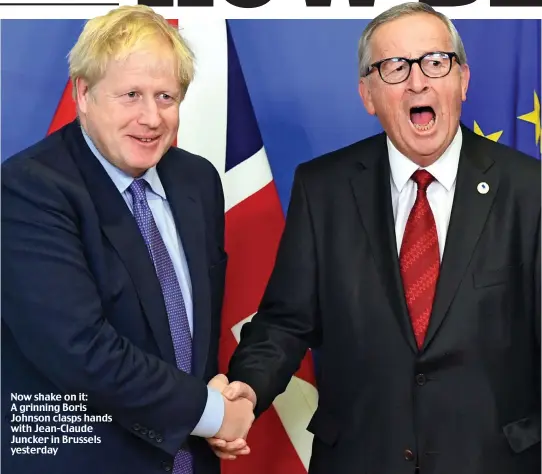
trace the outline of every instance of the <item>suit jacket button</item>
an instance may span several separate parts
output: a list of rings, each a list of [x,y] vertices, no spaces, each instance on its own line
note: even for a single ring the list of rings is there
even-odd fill
[[[162,462],[161,465],[161,466],[164,470],[168,472],[172,471],[172,466],[171,464],[166,462]]]
[[[148,431],[148,429],[144,427],[143,427],[139,430],[142,435],[146,435]]]
[[[416,383],[420,386],[423,386],[426,382],[426,376],[423,374],[417,374],[415,378],[416,379]]]
[[[157,434],[155,440],[157,443],[161,443],[163,441],[163,437],[162,436],[158,434],[158,436]]]
[[[141,428],[141,426],[137,423],[132,426],[134,427],[132,427],[134,431],[139,431]]]
[[[413,461],[414,459],[414,454],[410,449],[406,449],[404,452],[404,459],[408,461]]]
[[[154,439],[155,437],[155,432],[152,430],[151,429],[148,433],[148,437],[151,439]]]

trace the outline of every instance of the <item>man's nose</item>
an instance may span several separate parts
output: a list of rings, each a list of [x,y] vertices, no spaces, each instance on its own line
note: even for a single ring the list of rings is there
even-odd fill
[[[142,101],[140,117],[138,122],[151,128],[157,128],[161,122],[161,118],[159,108],[154,98],[147,98]]]
[[[417,93],[424,91],[428,86],[428,77],[424,75],[418,63],[412,64],[412,66],[408,82],[409,89]]]

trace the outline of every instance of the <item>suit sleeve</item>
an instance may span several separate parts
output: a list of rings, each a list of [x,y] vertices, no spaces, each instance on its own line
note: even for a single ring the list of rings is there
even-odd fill
[[[251,321],[243,326],[241,333],[241,340],[230,362],[228,376],[230,381],[242,381],[254,388],[258,401],[255,412],[257,416],[267,409],[276,397],[285,390],[291,378],[298,369],[307,349],[319,345],[318,306],[316,290],[317,270],[314,239],[307,197],[301,176],[300,167],[295,175],[285,228],[280,243],[273,271],[258,311]]]
[[[99,293],[88,264],[92,256],[83,244],[80,231],[91,217],[76,213],[73,205],[59,189],[55,181],[43,178],[51,171],[18,166],[3,168],[2,191],[2,318],[23,354],[38,371],[65,393],[87,393],[90,407],[99,412],[110,414],[116,423],[140,438],[172,455],[176,453],[198,422],[207,401],[207,384],[156,357],[143,351],[125,337],[121,337],[104,317]],[[152,438],[141,431],[141,426],[157,434]]]

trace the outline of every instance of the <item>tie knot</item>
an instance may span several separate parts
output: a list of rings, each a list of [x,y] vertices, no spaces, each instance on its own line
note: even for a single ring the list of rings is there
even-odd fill
[[[143,179],[134,179],[129,187],[129,189],[133,196],[135,200],[139,200],[147,198],[146,197],[146,188],[147,182]]]
[[[416,182],[418,189],[424,192],[426,191],[429,185],[435,179],[433,175],[431,175],[428,171],[424,170],[418,170],[412,174],[412,181]]]

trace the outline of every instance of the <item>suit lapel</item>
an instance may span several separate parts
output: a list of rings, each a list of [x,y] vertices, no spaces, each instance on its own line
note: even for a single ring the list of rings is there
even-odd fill
[[[498,189],[499,179],[496,167],[492,166],[493,160],[485,154],[482,138],[476,137],[467,129],[463,128],[463,143],[459,164],[455,194],[438,284],[428,329],[424,344],[424,348],[430,343],[444,319],[460,283],[465,274],[475,248],[483,229]],[[489,190],[486,194],[479,193],[478,188],[479,183],[487,183]]]
[[[376,139],[372,150],[368,150],[357,165],[357,169],[351,183],[360,218],[369,240],[376,266],[380,275],[382,285],[386,290],[393,313],[396,317],[403,333],[413,351],[417,351],[416,344],[406,305],[398,261],[395,229],[391,199],[389,162],[385,138],[383,134]]]
[[[160,285],[147,249],[135,220],[118,190],[85,142],[77,122],[73,122],[66,130],[66,137],[73,159],[77,164],[86,183],[88,191],[95,205],[103,232],[120,257],[132,279],[140,300],[142,308],[158,346],[162,356],[165,361],[175,364],[175,358],[168,320]]]
[[[161,180],[164,186],[186,257],[190,275],[192,290],[193,312],[193,374],[199,377],[203,376],[204,370],[206,365],[210,338],[211,323],[210,316],[210,294],[207,259],[202,204],[197,189],[193,184],[197,178],[191,175],[189,170],[186,166],[182,166],[182,161],[170,151],[163,158],[157,168]]]

